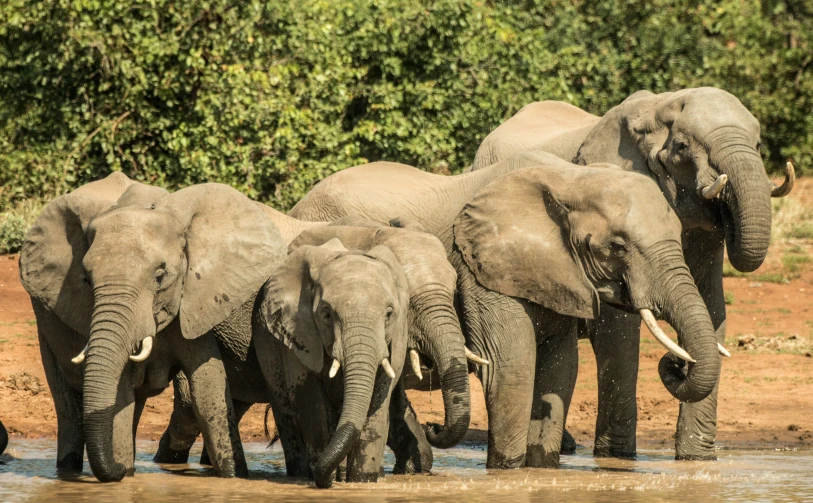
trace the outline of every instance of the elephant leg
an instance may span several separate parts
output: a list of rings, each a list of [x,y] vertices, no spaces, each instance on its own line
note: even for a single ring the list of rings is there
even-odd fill
[[[169,424],[160,440],[158,449],[153,459],[155,463],[174,464],[184,464],[188,462],[189,451],[200,433],[200,429],[192,402],[188,379],[180,370],[173,379],[174,396],[173,401],[173,409]]]
[[[724,247],[721,236],[714,236],[697,228],[684,232],[683,243],[685,258],[700,293],[708,309],[714,327],[718,343],[725,345],[726,325],[726,309],[722,277],[722,271],[724,255]],[[717,426],[718,382],[710,395],[701,401],[694,403],[681,403],[675,437],[676,459],[683,460],[716,460],[715,445]]]
[[[537,355],[533,402],[530,425],[528,432],[528,443],[526,459],[526,467],[558,468],[563,433],[567,413],[575,386],[578,367],[577,335],[573,318],[546,312],[544,316],[545,322],[544,333],[536,349]]]
[[[598,406],[594,450],[594,455],[598,457],[611,457],[630,458],[636,456],[637,403],[636,398],[640,345],[641,317],[602,304],[599,318],[593,321],[590,338],[597,363],[598,385]]]
[[[432,467],[433,455],[431,446],[428,442],[422,427],[406,395],[404,387],[403,380],[399,380],[393,393],[390,404],[390,423],[387,444],[393,452],[396,458],[393,474],[429,473]]]
[[[57,469],[59,473],[81,472],[83,464],[84,444],[82,393],[72,388],[57,364],[56,359],[44,337],[43,330],[53,327],[53,320],[45,321],[49,314],[43,313],[44,309],[34,302],[34,306],[37,316],[41,357],[50,391],[53,399],[57,417]],[[70,334],[77,338],[79,334]],[[66,326],[61,329],[68,331]],[[61,326],[61,322],[55,322]]]
[[[183,372],[188,376],[191,400],[197,420],[202,430],[205,444],[213,458],[215,471],[222,477],[247,477],[248,473],[225,370],[216,340],[210,332],[196,339],[177,343],[185,348],[180,357]]]
[[[560,451],[560,455],[571,455],[576,453],[577,444],[574,438],[567,429],[565,429],[562,436],[562,443]]]
[[[251,403],[236,400],[232,402],[237,425],[241,422],[243,416],[246,414],[253,404]],[[212,465],[208,452],[204,444],[200,457],[199,464],[204,465]]]

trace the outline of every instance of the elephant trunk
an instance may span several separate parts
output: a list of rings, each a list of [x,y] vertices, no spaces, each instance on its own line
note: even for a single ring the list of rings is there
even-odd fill
[[[366,420],[372,397],[376,376],[380,362],[377,344],[371,342],[379,338],[383,340],[383,334],[377,334],[375,330],[365,326],[345,326],[342,351],[344,358],[342,365],[344,380],[344,393],[342,409],[337,428],[325,450],[320,456],[314,470],[315,483],[320,489],[332,486],[333,476],[340,463],[357,443]]]
[[[662,307],[663,317],[676,331],[681,345],[696,362],[688,364],[688,371],[684,374],[683,369],[686,362],[668,353],[660,360],[659,373],[666,388],[674,397],[683,402],[696,402],[705,398],[713,391],[719,377],[721,359],[718,352],[715,331],[707,308],[684,261],[679,243],[674,242],[660,248],[652,260],[653,270],[658,271],[658,290],[654,293]]]
[[[137,305],[137,296],[125,295],[125,300],[114,300],[112,295],[96,295],[84,372],[83,393],[83,422],[89,463],[96,478],[102,482],[119,481],[127,474],[127,469],[121,461],[123,457],[116,458],[116,448],[128,451],[132,445],[132,425],[115,425],[116,417],[129,406],[122,397],[132,396],[132,389],[124,389],[132,384],[122,378],[135,340],[132,328],[135,324],[132,306]],[[129,438],[117,438],[127,436],[129,432]]]
[[[771,236],[771,185],[757,150],[736,139],[712,150],[711,161],[713,166],[719,173],[728,175],[728,184],[722,192],[720,198],[725,207],[723,218],[728,256],[733,267],[742,272],[750,272],[758,268],[765,259]]]
[[[427,440],[435,448],[449,448],[460,442],[468,429],[470,421],[470,396],[467,360],[465,354],[465,342],[457,315],[452,308],[452,301],[449,295],[434,291],[420,294],[413,299],[413,305],[426,306],[418,310],[417,315],[422,333],[426,335],[428,356],[432,359],[438,371],[444,404],[445,420],[443,425],[427,425],[426,432]]]

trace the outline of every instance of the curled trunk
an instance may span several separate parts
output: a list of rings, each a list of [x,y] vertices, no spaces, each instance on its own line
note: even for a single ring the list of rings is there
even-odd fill
[[[465,344],[458,318],[451,305],[451,300],[441,292],[429,292],[418,295],[413,301],[414,305],[425,306],[417,314],[422,331],[427,337],[427,354],[433,361],[438,371],[444,404],[445,418],[443,425],[431,424],[427,425],[426,433],[427,439],[432,446],[439,448],[449,448],[460,442],[468,429],[470,421],[470,395],[468,375],[468,365],[465,353]]]
[[[318,461],[314,470],[314,477],[317,487],[326,488],[331,486],[335,472],[341,462],[356,444],[366,421],[374,387],[376,375],[380,361],[371,349],[370,341],[375,338],[375,331],[365,327],[345,327],[343,347],[344,361],[341,366],[344,377],[344,394],[341,414],[336,431]]]
[[[715,331],[705,304],[683,259],[679,244],[676,243],[665,248],[653,262],[654,270],[659,272],[658,290],[654,293],[662,307],[663,317],[678,333],[680,345],[695,359],[696,363],[688,363],[688,370],[684,373],[683,368],[687,363],[667,353],[660,361],[659,373],[665,386],[674,397],[683,402],[697,402],[707,397],[713,390],[719,377],[721,359],[718,352]]]
[[[751,146],[735,143],[713,149],[712,164],[720,174],[728,174],[729,182],[719,197],[724,205],[723,215],[728,256],[733,267],[740,271],[751,272],[761,265],[767,253],[771,232],[771,186],[764,169],[763,163],[756,150]]]

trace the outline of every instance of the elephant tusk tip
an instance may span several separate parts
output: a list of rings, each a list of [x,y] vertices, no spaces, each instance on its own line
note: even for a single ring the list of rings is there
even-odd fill
[[[773,185],[771,192],[771,197],[786,197],[792,190],[795,183],[795,169],[792,162],[788,161],[786,164],[786,168],[785,179],[781,186]]]
[[[130,360],[137,363],[145,361],[150,355],[152,350],[153,344],[153,336],[148,336],[142,341],[142,345],[141,349],[138,354],[132,355],[130,356]]]
[[[656,339],[659,342],[670,352],[676,356],[684,360],[693,363],[697,362],[689,355],[689,353],[674,342],[661,330],[651,310],[647,309],[641,309],[640,314],[649,330]]]
[[[418,378],[418,379],[422,381],[423,377],[420,366],[420,361],[419,356],[416,350],[410,349],[409,353],[410,357],[410,361],[413,372]]]
[[[713,199],[718,196],[726,184],[728,179],[727,174],[721,174],[712,184],[701,189],[701,193],[704,198],[709,200]]]
[[[77,356],[71,359],[71,362],[75,364],[81,364],[85,359],[87,354],[88,348],[89,343],[88,343]]]
[[[337,358],[336,360],[335,357],[330,368],[329,373],[329,378],[334,378],[340,368],[340,363]]]
[[[718,343],[717,345],[719,353],[723,356],[726,357],[731,357],[731,354],[722,344]]]
[[[489,361],[480,357],[480,356],[474,353],[466,347],[464,347],[465,353],[466,358],[470,361],[476,364],[483,365],[489,365]]]
[[[389,358],[384,358],[381,362],[381,366],[382,366],[385,372],[391,379],[395,379],[396,376],[394,371],[388,359]]]

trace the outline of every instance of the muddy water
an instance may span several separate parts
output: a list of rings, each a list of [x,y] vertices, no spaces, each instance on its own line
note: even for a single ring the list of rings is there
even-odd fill
[[[485,449],[481,446],[470,446],[436,452],[434,476],[388,476],[376,484],[336,484],[333,489],[321,492],[302,480],[284,478],[283,452],[277,447],[269,449],[258,443],[245,445],[251,476],[251,480],[217,479],[210,470],[194,464],[169,469],[152,463],[151,456],[158,444],[154,442],[139,442],[137,446],[136,476],[114,484],[98,484],[88,471],[70,480],[57,479],[55,473],[55,442],[46,440],[13,440],[6,454],[0,460],[0,488],[0,501],[51,501],[182,502],[190,503],[268,499],[306,502],[318,496],[323,502],[353,499],[358,502],[440,501],[501,501],[513,503],[563,501],[573,502],[651,502],[680,500],[684,503],[727,501],[766,501],[813,502],[813,451],[720,451],[719,462],[675,462],[668,451],[644,451],[636,461],[595,459],[586,450],[564,458],[561,470],[541,470],[485,471]],[[195,460],[200,450],[199,443],[193,451]],[[389,454],[385,462],[391,466],[393,459]]]

